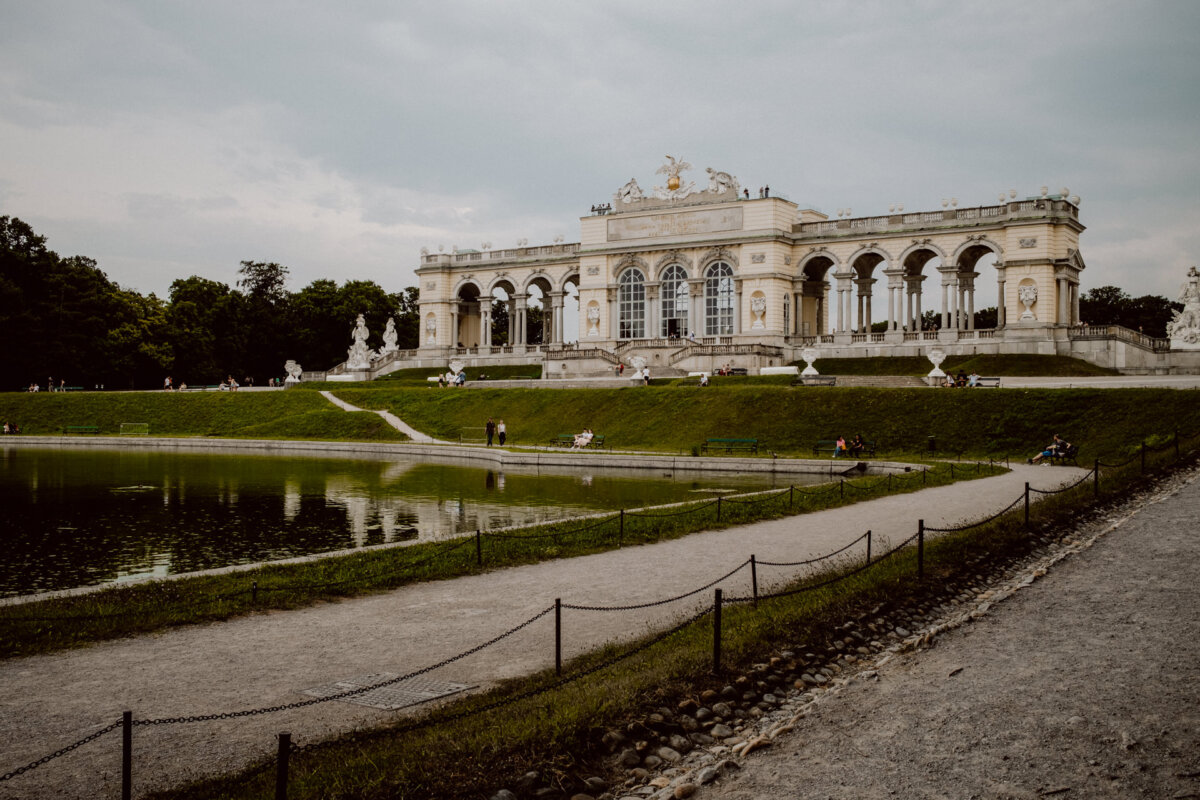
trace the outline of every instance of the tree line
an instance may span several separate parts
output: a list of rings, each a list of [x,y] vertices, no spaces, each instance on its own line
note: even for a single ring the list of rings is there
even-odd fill
[[[242,261],[235,287],[197,276],[174,280],[165,299],[124,288],[108,278],[93,259],[83,256],[62,257],[47,247],[45,239],[17,217],[0,216],[0,370],[6,390],[24,389],[34,382],[44,386],[49,378],[74,386],[116,389],[161,387],[165,376],[172,376],[175,384],[215,384],[232,375],[241,383],[249,376],[261,386],[272,377],[282,378],[284,361],[293,358],[309,369],[327,369],[345,360],[356,316],[362,312],[374,339],[382,334],[388,316],[395,319],[399,349],[418,347],[418,291],[415,286],[390,294],[372,281],[317,280],[297,292],[287,291],[288,268],[273,262]]]

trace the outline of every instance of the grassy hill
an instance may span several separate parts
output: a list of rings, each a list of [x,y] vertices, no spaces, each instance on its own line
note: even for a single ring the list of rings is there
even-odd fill
[[[1200,405],[1194,392],[1162,389],[982,390],[936,391],[924,389],[802,388],[760,384],[700,388],[696,386],[630,387],[607,389],[342,389],[337,395],[363,408],[389,409],[414,427],[440,438],[456,439],[461,428],[482,426],[488,417],[503,418],[515,444],[543,444],[556,435],[588,427],[607,436],[613,448],[688,452],[705,438],[731,436],[758,438],[765,450],[791,455],[809,453],[815,440],[859,433],[880,443],[881,453],[919,455],[928,452],[928,436],[936,437],[938,451],[979,456],[1028,453],[1057,433],[1083,447],[1083,458],[1122,452],[1145,435],[1157,442],[1169,437],[1177,425],[1186,434],[1200,429]]]
[[[1100,367],[1083,360],[1065,356],[1046,355],[998,354],[948,356],[940,367],[946,372],[977,372],[981,375],[1006,377],[1017,376],[1078,377],[1113,375],[1120,374],[1115,370]],[[820,373],[830,375],[905,376],[926,376],[932,369],[932,363],[923,356],[890,356],[870,358],[831,358],[818,360],[815,365]],[[803,368],[806,363],[799,361],[794,363]]]
[[[407,441],[407,437],[387,425],[375,414],[363,412],[349,414],[336,408],[316,392],[194,392],[0,393],[0,419],[16,422],[26,434],[58,434],[65,426],[98,425],[102,434],[119,434],[121,422],[147,422],[152,436],[205,436],[239,438]]]

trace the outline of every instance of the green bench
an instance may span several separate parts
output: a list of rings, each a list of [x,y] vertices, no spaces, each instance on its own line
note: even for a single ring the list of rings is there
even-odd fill
[[[575,434],[560,434],[550,441],[551,446],[561,446],[570,448],[574,446]],[[593,434],[593,438],[587,447],[592,448],[601,448],[605,447],[605,435],[601,434]]]
[[[758,447],[758,440],[753,438],[708,438],[701,446],[701,453],[707,453],[709,449],[722,450],[728,453],[745,450],[756,454]]]
[[[62,429],[64,434],[89,434],[94,435],[99,433],[99,426],[95,425],[77,425],[75,426],[66,426]]]
[[[802,376],[792,381],[790,386],[835,386],[837,380],[836,376],[815,375],[813,376]]]
[[[822,453],[835,453],[837,449],[837,440],[819,440],[813,448],[813,455],[816,456]],[[864,449],[861,454],[852,455],[849,450],[850,442],[847,442],[847,446],[846,457],[856,457],[856,455],[866,455],[875,456],[876,452],[876,442],[873,440],[864,440]]]

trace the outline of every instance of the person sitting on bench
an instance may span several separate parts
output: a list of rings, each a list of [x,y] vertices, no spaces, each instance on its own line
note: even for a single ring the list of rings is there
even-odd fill
[[[847,453],[847,444],[843,436],[840,435],[836,441],[834,455],[835,458],[839,457]]]
[[[856,434],[850,443],[848,449],[850,455],[856,457],[862,455],[867,445],[860,434]]]
[[[1057,434],[1054,434],[1052,442],[1040,453],[1027,461],[1031,464],[1039,463],[1045,458],[1051,458],[1065,452],[1071,446]]]
[[[585,428],[584,431],[576,435],[571,449],[581,449],[589,445],[593,438],[593,432],[589,429]]]

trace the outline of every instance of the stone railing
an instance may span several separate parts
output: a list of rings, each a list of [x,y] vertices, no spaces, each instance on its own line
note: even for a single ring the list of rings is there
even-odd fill
[[[935,227],[956,227],[961,221],[976,224],[982,219],[1027,218],[1031,216],[1049,216],[1053,214],[1061,214],[1078,219],[1078,208],[1067,200],[1056,195],[1043,198],[1011,202],[1001,205],[964,208],[950,208],[939,211],[928,211],[802,223],[793,225],[793,232],[803,237],[822,237],[842,235],[855,235],[867,232],[877,232]]]
[[[579,249],[579,243],[569,243],[493,250],[444,253],[431,253],[422,255],[421,264],[433,264],[443,262],[458,264],[510,261],[526,259],[542,259],[556,257],[567,257],[575,255]]]
[[[597,358],[615,364],[620,363],[620,359],[614,354],[601,348],[586,348],[573,347],[561,349],[547,349],[545,355],[547,360],[571,360]]]
[[[1119,325],[1082,325],[1070,328],[1069,335],[1072,340],[1119,340],[1155,352],[1166,352],[1170,350],[1170,339],[1152,337]]]

